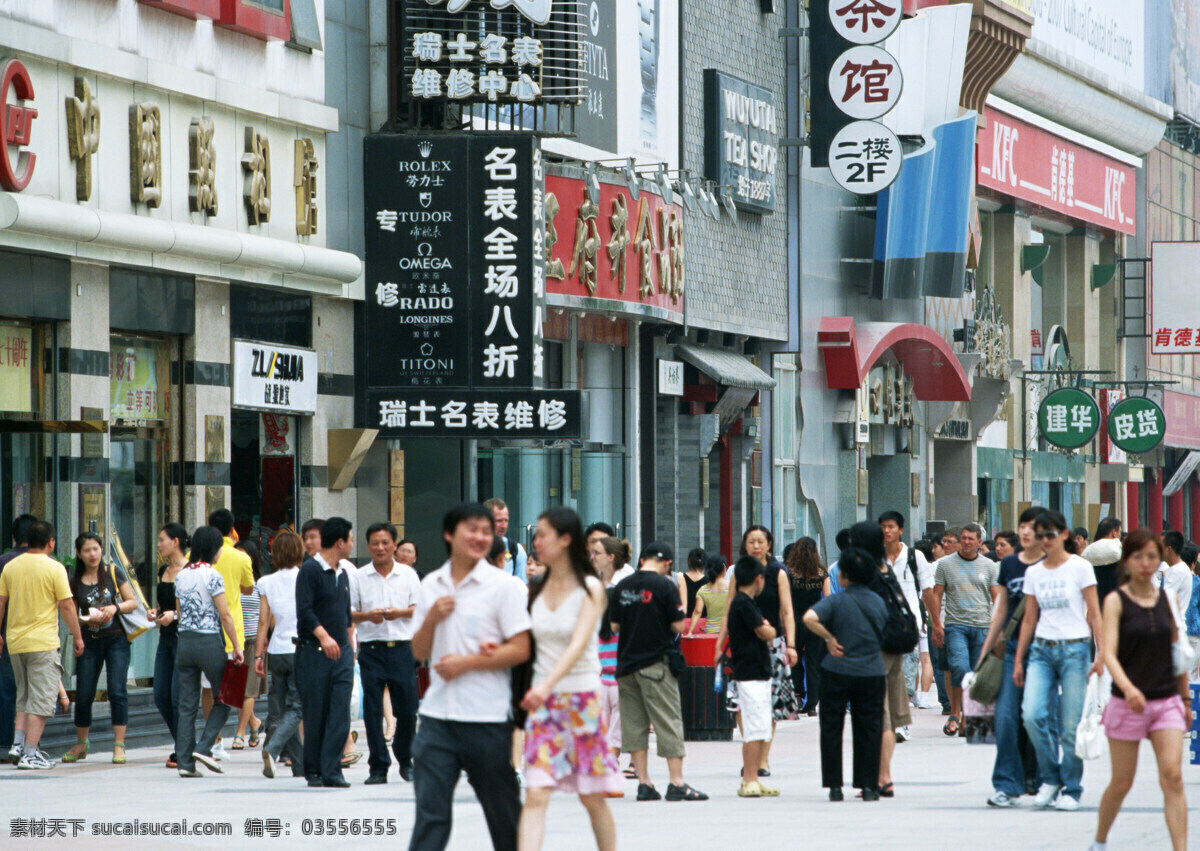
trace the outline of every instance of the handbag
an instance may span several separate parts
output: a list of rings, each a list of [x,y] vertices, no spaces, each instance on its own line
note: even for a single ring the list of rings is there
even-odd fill
[[[1196,657],[1187,638],[1186,631],[1181,618],[1174,595],[1170,592],[1160,583],[1160,592],[1165,594],[1177,629],[1177,639],[1172,646],[1172,658],[1173,672],[1176,677],[1189,674],[1196,662]]]
[[[231,659],[227,659],[225,665],[220,685],[218,700],[221,704],[240,709],[244,701],[249,670],[249,666],[245,664],[237,664]]]
[[[1076,756],[1084,760],[1090,760],[1102,757],[1108,751],[1108,742],[1105,728],[1102,722],[1102,713],[1100,679],[1099,674],[1091,674],[1089,677],[1084,706],[1083,715],[1076,729],[1075,748]]]
[[[125,569],[126,576],[138,605],[134,610],[128,613],[119,612],[120,621],[124,629],[127,640],[131,642],[147,631],[158,626],[157,622],[150,620],[146,603],[139,584],[131,571]],[[116,592],[115,597],[120,597],[115,568],[115,564],[109,563],[110,572]]]
[[[1021,621],[1025,606],[1025,600],[1023,596],[1005,628],[1002,642],[998,642],[979,662],[974,669],[974,676],[968,691],[972,700],[985,705],[994,703],[1000,690],[1003,671],[1003,659],[995,654],[996,650],[1005,646],[1011,639],[1015,625]]]

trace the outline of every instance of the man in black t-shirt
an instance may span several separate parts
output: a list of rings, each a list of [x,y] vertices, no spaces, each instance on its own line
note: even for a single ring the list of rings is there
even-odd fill
[[[667,759],[671,782],[666,793],[667,800],[706,800],[708,796],[693,789],[682,780],[682,764],[684,753],[682,716],[678,681],[671,669],[671,658],[677,654],[675,635],[683,631],[684,615],[677,584],[667,579],[674,556],[666,544],[652,543],[644,549],[639,560],[639,570],[619,583],[613,592],[610,618],[612,631],[618,634],[617,674],[623,751],[630,754],[639,779],[637,800],[657,800],[662,797],[651,782],[648,773],[648,727],[653,723],[656,733],[658,755]]]
[[[771,661],[767,644],[775,638],[776,632],[764,617],[754,601],[765,585],[762,567],[755,557],[744,556],[736,563],[734,571],[737,592],[726,613],[731,657],[732,679],[737,682],[743,732],[743,759],[742,782],[738,792],[739,797],[778,796],[779,790],[764,786],[759,780],[758,772],[766,744],[771,738],[772,710],[771,683]]]

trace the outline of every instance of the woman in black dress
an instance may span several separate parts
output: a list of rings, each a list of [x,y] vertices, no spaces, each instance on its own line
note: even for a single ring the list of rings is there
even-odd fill
[[[705,566],[708,557],[703,549],[695,548],[689,552],[686,569],[675,576],[679,591],[681,601],[685,604],[684,612],[689,615],[694,611],[697,591],[707,583]]]
[[[802,620],[805,612],[830,593],[830,582],[828,574],[820,558],[815,540],[809,537],[801,537],[790,550],[786,565],[796,629],[796,652],[803,660],[803,665],[795,665],[792,669],[793,684],[798,697],[803,696],[803,710],[808,716],[816,717],[819,697],[820,672],[819,667],[824,651],[824,642],[805,627]]]

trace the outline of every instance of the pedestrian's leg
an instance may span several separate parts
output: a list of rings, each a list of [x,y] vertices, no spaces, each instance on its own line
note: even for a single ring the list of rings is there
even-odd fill
[[[343,749],[342,744],[350,731],[350,701],[353,687],[354,667],[354,655],[350,644],[341,646],[341,658],[331,661],[328,685],[328,705],[325,718],[325,737],[322,744],[320,768],[322,777],[326,783],[343,779],[341,764]]]
[[[173,741],[176,737],[177,723],[177,687],[175,678],[174,661],[177,639],[173,636],[168,637],[160,631],[155,659],[153,687],[154,700],[156,707],[167,726]]]
[[[459,756],[458,725],[437,719],[422,718],[414,742],[414,785],[416,801],[415,821],[410,840],[409,851],[440,851],[448,846],[451,834],[454,791],[462,768]],[[515,786],[515,780],[510,770],[508,774]]]
[[[864,790],[875,788],[878,780],[882,737],[886,677],[858,677],[849,692],[854,754],[853,785]]]
[[[995,703],[994,720],[996,751],[992,776],[992,787],[997,792],[1002,792],[1012,798],[1019,797],[1024,791],[1024,774],[1018,740],[1018,733],[1020,726],[1020,704],[1023,690],[1016,687],[1012,680],[1012,672],[1015,648],[1011,648],[1004,657],[999,690]]]
[[[304,729],[304,762],[306,776],[320,778],[323,735],[328,697],[328,660],[320,648],[306,644],[298,647],[295,656],[295,676],[301,700]]]
[[[101,640],[90,637],[85,639],[84,653],[76,659],[76,698],[74,716],[74,722],[76,729],[77,743],[68,751],[68,755],[77,756],[82,754],[85,746],[83,743],[88,740],[92,717],[93,704],[98,686],[100,671],[104,661],[104,650]]]
[[[15,679],[7,646],[0,648],[0,751],[7,752],[12,746],[14,742],[16,715],[15,707],[16,691]]]
[[[1181,772],[1183,731],[1163,729],[1150,732],[1149,736],[1154,749],[1158,766],[1160,785],[1164,795],[1164,812],[1174,851],[1183,851],[1187,846],[1187,806]]]
[[[758,740],[750,742],[743,742],[742,747],[743,766],[742,773],[743,783],[758,782],[758,769],[761,763],[765,742]]]
[[[363,718],[369,752],[368,758],[369,774],[387,776],[391,761],[384,735],[384,719],[383,708],[385,684],[389,676],[388,670],[392,661],[392,651],[380,645],[365,645],[360,649],[359,663],[362,691]]]
[[[105,661],[111,721],[114,735],[114,747],[121,747],[121,754],[114,753],[114,757],[123,757],[128,715],[127,679],[131,656],[131,645],[124,635],[117,635],[104,640]]]
[[[930,653],[924,651],[920,653],[920,664],[921,668],[920,679],[920,692],[922,695],[928,692],[933,683],[933,668]]]
[[[1133,783],[1136,774],[1137,758],[1140,742],[1118,740],[1109,738],[1111,770],[1111,779],[1100,800],[1095,840],[1099,843],[1107,843],[1108,834]],[[1168,815],[1168,825],[1170,828],[1170,820]]]
[[[823,692],[819,709],[820,741],[822,772],[822,786],[829,788],[840,788],[843,784],[843,768],[842,763],[843,733],[847,700],[846,687],[847,677],[827,671],[823,675],[822,686]]]
[[[201,687],[200,680],[201,670],[193,644],[200,639],[189,633],[181,633],[178,640],[176,664],[176,674],[179,685],[179,713],[176,730],[175,749],[178,769],[182,772],[195,770],[194,754],[196,730],[196,723],[201,696]]]
[[[283,711],[276,734],[281,740],[280,748],[272,752],[276,756],[285,751],[292,762],[292,776],[301,776],[305,775],[304,747],[301,734],[302,715],[301,700],[294,668],[294,654],[279,655],[280,664],[272,669],[272,677],[278,671],[283,681]]]
[[[598,851],[615,851],[617,845],[615,823],[611,810],[602,794],[593,794],[589,795],[580,795],[580,800],[589,816]]]
[[[545,821],[553,787],[528,788],[525,793],[525,802],[519,817],[518,840],[521,851],[539,851],[544,843]]]
[[[960,725],[963,720],[962,690],[961,685],[962,679],[970,668],[967,629],[955,624],[948,624],[945,630],[945,637],[947,654],[951,675],[951,684],[949,693],[951,706],[951,715],[959,719]]]
[[[206,677],[210,683],[214,694],[219,695],[221,682],[227,658],[224,649],[224,645],[220,635],[205,635],[203,639],[200,662]],[[229,717],[232,707],[218,701],[211,708],[203,731],[196,745],[196,751],[209,757],[216,742],[220,737],[222,729]]]
[[[459,757],[484,812],[493,846],[496,851],[516,851],[518,824],[521,813],[520,795],[515,775],[509,766],[510,722],[469,725],[472,735],[469,739],[464,735],[459,742]]]
[[[1092,661],[1092,652],[1090,642],[1081,642],[1059,648],[1061,661],[1059,678],[1061,685],[1059,717],[1062,748],[1061,771],[1063,793],[1079,801],[1082,796],[1083,761],[1075,754],[1076,728],[1083,713],[1089,671]]]
[[[392,743],[392,749],[400,767],[411,766],[411,752],[418,702],[416,687],[415,664],[410,647],[406,644],[398,649],[396,670],[392,672],[388,690],[393,718],[394,733]]]
[[[1061,787],[1062,779],[1058,757],[1059,742],[1056,737],[1052,737],[1050,729],[1052,691],[1057,685],[1057,679],[1041,646],[1036,643],[1030,653],[1025,672],[1025,683],[1022,704],[1023,725],[1036,751],[1040,775],[1045,783]]]

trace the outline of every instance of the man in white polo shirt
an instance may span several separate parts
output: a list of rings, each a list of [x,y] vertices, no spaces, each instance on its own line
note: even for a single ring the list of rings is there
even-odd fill
[[[415,665],[411,649],[413,616],[420,591],[420,580],[414,569],[393,560],[398,536],[395,527],[388,523],[376,523],[367,528],[367,540],[372,562],[358,570],[351,585],[351,612],[358,636],[359,664],[363,696],[363,715],[369,750],[367,785],[385,784],[391,763],[384,732],[383,699],[387,688],[396,722],[396,731],[392,745],[402,779],[411,782],[413,775],[411,752],[417,709]]]
[[[515,850],[521,805],[516,777],[511,762],[511,677],[509,669],[530,659],[530,623],[527,588],[520,580],[491,566],[485,559],[494,540],[493,514],[481,505],[469,502],[446,513],[442,532],[451,558],[440,568],[423,579],[415,616],[412,649],[416,658],[430,660],[430,684],[420,706],[420,724],[414,745],[416,818],[409,846],[411,851],[447,848],[451,836],[453,795],[461,771],[465,771],[484,812],[495,851]]]

